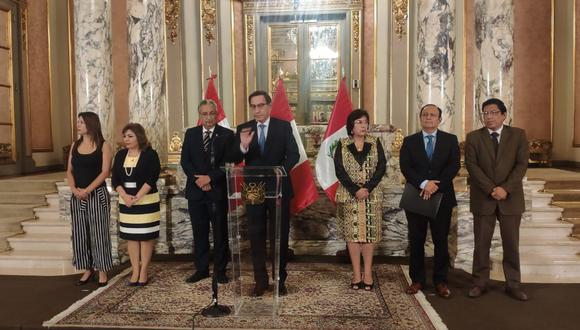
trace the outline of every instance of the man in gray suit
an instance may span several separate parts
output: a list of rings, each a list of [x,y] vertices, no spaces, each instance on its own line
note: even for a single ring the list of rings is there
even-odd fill
[[[503,124],[507,110],[505,105],[501,100],[493,98],[482,103],[482,116],[485,127],[471,132],[466,136],[465,161],[469,174],[470,190],[470,209],[474,217],[474,246],[473,269],[474,285],[469,292],[469,297],[476,298],[485,293],[490,271],[490,248],[496,221],[499,220],[503,251],[503,267],[506,280],[506,293],[515,299],[524,301],[529,299],[520,286],[521,281],[519,251],[519,228],[522,214],[525,208],[523,186],[522,181],[527,169],[529,155],[528,142],[524,130]]]

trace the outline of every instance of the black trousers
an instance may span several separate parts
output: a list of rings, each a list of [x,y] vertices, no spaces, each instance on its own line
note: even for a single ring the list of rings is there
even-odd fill
[[[261,205],[246,205],[246,210],[248,221],[248,235],[250,240],[252,259],[254,270],[254,276],[256,283],[267,285],[268,281],[268,275],[266,267],[266,238],[269,238],[270,244],[270,256],[273,265],[275,255],[274,250],[275,244],[274,244],[276,200],[268,199]],[[280,285],[284,284],[287,277],[286,269],[289,233],[289,206],[290,202],[287,198],[282,198],[280,208],[281,214],[280,227]],[[276,278],[276,274],[272,271],[272,278]]]
[[[408,233],[410,245],[410,276],[413,283],[420,283],[425,285],[426,280],[424,256],[425,258],[424,248],[427,232],[427,226],[429,226],[434,246],[434,257],[433,284],[443,283],[447,283],[447,279],[449,263],[448,244],[448,236],[452,211],[452,207],[447,205],[442,204],[435,220],[427,217],[406,211],[406,216],[408,223]]]
[[[213,233],[214,253],[214,273],[225,273],[226,268],[228,261],[228,239],[227,216],[227,201],[223,200],[217,201],[204,200],[200,201],[188,200],[188,206],[193,232],[195,266],[197,271],[205,272],[209,270],[209,251],[210,247],[209,240],[209,231],[211,223]]]

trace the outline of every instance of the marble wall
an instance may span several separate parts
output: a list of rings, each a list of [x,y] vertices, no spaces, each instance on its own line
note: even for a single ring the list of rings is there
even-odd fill
[[[146,130],[147,136],[153,147],[159,153],[162,163],[166,162],[168,140],[169,140],[167,129],[168,123],[167,110],[165,106],[165,41],[164,0],[128,0],[127,5],[127,12],[129,52],[129,121],[142,124]]]
[[[509,111],[505,123],[510,124],[513,117],[513,65],[514,57],[513,53],[514,45],[513,35],[514,31],[514,19],[513,0],[475,0],[474,8],[475,26],[475,41],[473,69],[474,79],[474,100],[473,125],[474,129],[482,126],[480,117],[481,105],[484,101],[492,97],[502,99]]]
[[[114,135],[114,125],[115,119],[113,103],[112,61],[111,38],[111,8],[109,0],[74,0],[74,7],[75,75],[77,108],[78,112],[90,111],[99,114],[102,130],[105,140],[110,141]]]
[[[455,129],[453,119],[455,112],[455,11],[455,0],[446,1],[430,0],[428,1],[418,1],[417,16],[416,73],[417,103],[419,107],[430,103],[439,106],[442,110],[442,121],[439,127],[445,131],[451,132]]]

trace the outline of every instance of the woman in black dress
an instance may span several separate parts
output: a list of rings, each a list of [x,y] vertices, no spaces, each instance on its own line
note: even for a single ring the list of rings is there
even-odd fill
[[[151,147],[146,136],[144,128],[140,124],[130,123],[125,126],[122,131],[125,148],[117,152],[113,165],[112,178],[112,185],[119,195],[120,237],[128,241],[128,250],[132,268],[132,275],[128,285],[133,286],[145,286],[148,282],[148,268],[153,252],[156,240],[159,236],[160,214],[160,199],[156,184],[160,173],[160,163],[158,155]]]
[[[110,202],[105,180],[109,176],[111,163],[111,147],[105,141],[101,131],[101,126],[98,116],[92,112],[80,112],[77,119],[77,130],[80,138],[71,145],[67,171],[67,181],[72,193],[71,200],[72,237],[73,249],[73,264],[76,268],[85,270],[77,285],[87,284],[97,269],[98,273],[98,286],[104,286],[108,283],[107,272],[113,266],[109,231],[110,209]]]

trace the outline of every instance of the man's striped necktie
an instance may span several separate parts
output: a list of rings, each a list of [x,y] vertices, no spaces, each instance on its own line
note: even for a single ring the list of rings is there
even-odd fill
[[[205,130],[203,141],[203,148],[206,153],[208,150],[209,145],[211,136],[211,131],[207,130],[206,132]]]

